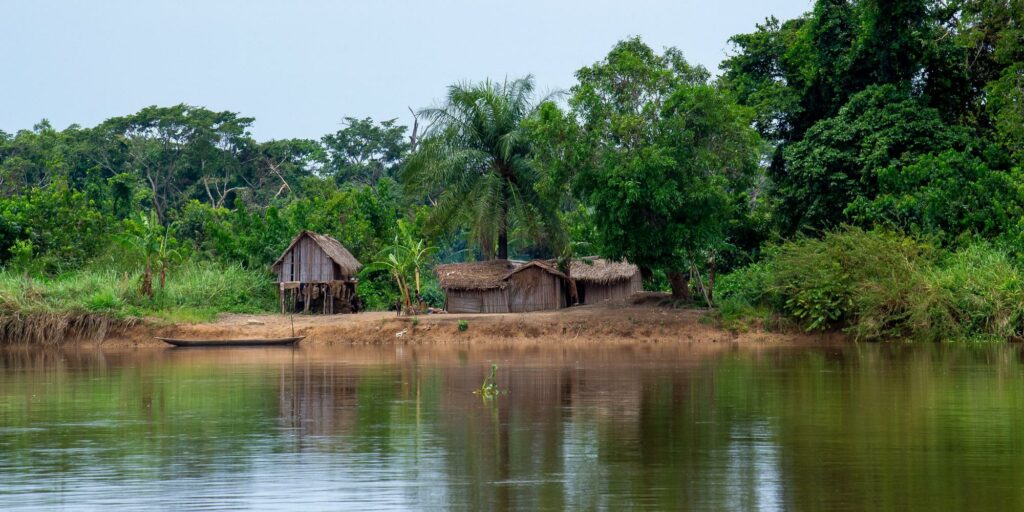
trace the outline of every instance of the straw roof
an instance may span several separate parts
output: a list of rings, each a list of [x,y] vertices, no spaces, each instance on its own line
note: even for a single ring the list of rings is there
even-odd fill
[[[568,277],[548,262],[541,260],[533,260],[525,264],[519,266],[509,272],[505,277],[505,279],[513,275],[529,268],[539,268],[549,273],[564,279],[568,279]]]
[[[272,268],[276,268],[282,261],[287,253],[304,237],[308,237],[316,243],[328,256],[333,261],[339,265],[343,274],[350,276],[356,275],[363,266],[340,242],[332,237],[306,230],[302,230],[292,241],[288,247],[277,260],[273,263]]]
[[[640,272],[637,266],[624,261],[620,262],[612,262],[598,257],[587,257],[573,260],[570,265],[570,274],[573,279],[580,282],[598,284],[608,284],[631,279]]]
[[[506,260],[491,260],[489,261],[438,265],[435,269],[441,288],[445,289],[476,290],[503,289],[507,285],[506,276],[518,267],[519,263]]]

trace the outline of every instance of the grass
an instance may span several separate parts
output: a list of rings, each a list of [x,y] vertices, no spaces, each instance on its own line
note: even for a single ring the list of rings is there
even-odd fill
[[[145,317],[176,323],[211,321],[222,312],[255,313],[275,311],[276,305],[271,276],[262,272],[253,272],[234,265],[188,262],[170,271],[164,290],[156,286],[154,297],[146,297],[139,292],[139,273],[127,273],[108,268],[85,269],[51,278],[39,278],[9,271],[0,271],[0,343],[20,342],[57,343],[64,338],[91,338],[114,328],[132,324]]]
[[[717,318],[720,326],[741,331],[753,325],[779,324],[776,319],[788,320],[807,331],[840,329],[859,340],[909,339],[926,341],[983,340],[1020,340],[1024,334],[1024,276],[1006,252],[985,243],[974,243],[952,250],[945,250],[896,233],[848,228],[817,239],[802,239],[786,243],[771,251],[765,261],[739,270],[721,278],[717,292],[720,298]]]

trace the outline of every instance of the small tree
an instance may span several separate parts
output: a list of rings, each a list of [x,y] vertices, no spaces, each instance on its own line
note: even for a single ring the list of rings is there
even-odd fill
[[[174,243],[171,227],[161,225],[155,212],[151,212],[147,215],[142,213],[135,219],[126,220],[126,230],[120,238],[122,245],[141,256],[143,260],[143,272],[141,278],[140,291],[144,296],[153,297],[153,278],[154,270],[158,271],[160,290],[164,289],[166,282],[166,274],[172,262],[179,258],[179,252],[173,248]]]
[[[364,274],[383,271],[388,272],[394,280],[399,291],[401,303],[399,313],[413,314],[422,309],[421,288],[421,270],[428,262],[432,253],[437,249],[432,246],[427,246],[423,240],[416,238],[408,224],[402,220],[398,220],[397,231],[393,243],[383,249],[378,255],[378,259],[362,269]]]

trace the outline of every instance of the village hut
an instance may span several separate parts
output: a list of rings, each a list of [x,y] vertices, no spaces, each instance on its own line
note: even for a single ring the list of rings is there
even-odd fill
[[[509,312],[523,312],[558,309],[566,306],[566,289],[567,276],[548,263],[540,260],[535,260],[518,267],[508,273],[505,278]]]
[[[524,312],[559,308],[565,305],[564,285],[566,276],[546,262],[540,261],[522,262],[506,260],[493,260],[480,262],[439,265],[435,270],[441,287],[446,293],[446,310],[452,313],[493,313]]]
[[[304,230],[296,236],[280,257],[272,266],[272,272],[277,276],[279,296],[282,313],[288,310],[329,314],[358,311],[359,305],[356,295],[357,275],[362,265],[342,244],[332,237]]]
[[[576,283],[579,304],[595,304],[608,301],[621,300],[643,290],[641,272],[637,266],[626,262],[615,262],[593,257],[573,260],[570,265],[569,274]]]
[[[435,270],[441,288],[445,291],[446,297],[445,310],[454,313],[493,313],[508,312],[508,300],[505,290],[508,284],[505,279],[509,272],[515,269],[520,264],[507,260],[493,260],[489,261],[438,265]]]

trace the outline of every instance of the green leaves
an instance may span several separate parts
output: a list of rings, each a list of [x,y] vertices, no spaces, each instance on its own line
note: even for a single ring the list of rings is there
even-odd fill
[[[870,87],[852,98],[836,117],[823,120],[813,126],[802,140],[785,148],[786,171],[775,175],[775,192],[780,201],[779,213],[784,233],[833,227],[852,220],[847,215],[848,207],[860,198],[872,201],[878,194],[878,173],[887,167],[907,165],[921,155],[967,146],[967,138],[964,131],[943,122],[938,111],[928,108],[897,87],[888,85]]]
[[[459,84],[451,86],[445,104],[423,110],[418,114],[431,124],[420,147],[408,160],[401,174],[406,189],[425,197],[435,205],[430,217],[431,224],[437,231],[448,232],[463,229],[468,231],[469,242],[479,248],[485,257],[508,258],[509,231],[514,227],[532,234],[535,239],[544,240],[562,231],[550,203],[534,188],[540,177],[533,165],[533,148],[525,123],[536,111],[533,78],[528,77],[500,83],[488,81],[477,84]]]
[[[696,254],[712,249],[722,243],[730,213],[729,191],[749,184],[748,177],[756,170],[760,146],[756,133],[749,126],[752,116],[707,82],[708,74],[701,68],[688,65],[677,50],[671,49],[659,56],[637,38],[618,43],[604,60],[577,72],[580,83],[572,89],[572,119],[579,119],[580,133],[563,128],[560,133],[576,135],[564,143],[563,154],[584,153],[572,187],[584,203],[592,207],[599,252],[612,259],[625,258],[641,266],[669,271],[687,269]],[[561,117],[548,114],[554,122],[564,122]]]

